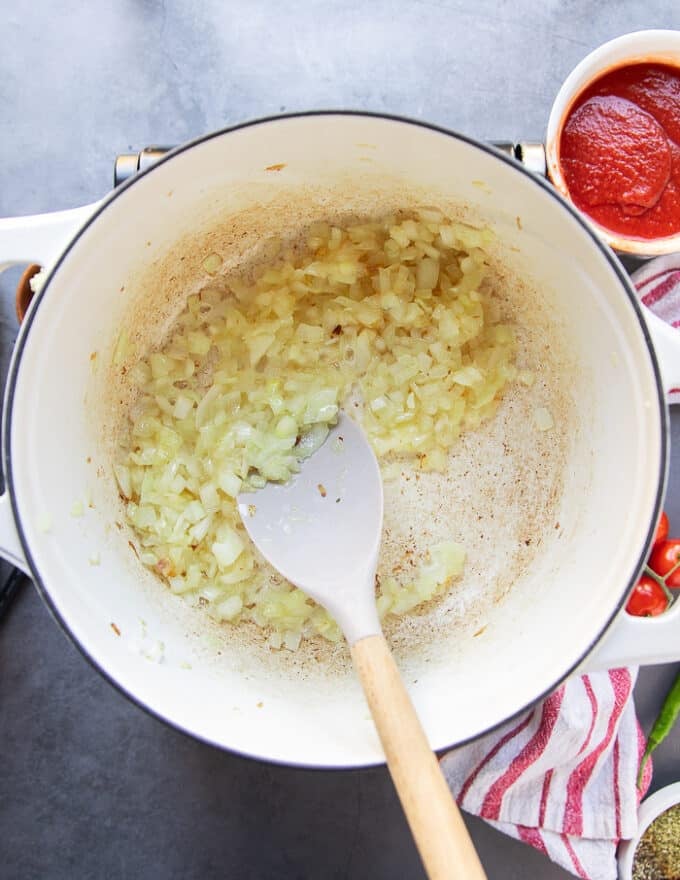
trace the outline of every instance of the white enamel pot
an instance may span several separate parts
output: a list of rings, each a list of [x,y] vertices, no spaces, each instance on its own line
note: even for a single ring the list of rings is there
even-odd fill
[[[381,751],[359,688],[350,674],[304,673],[261,648],[215,647],[179,609],[179,600],[161,601],[128,547],[128,534],[118,528],[120,504],[105,450],[112,422],[103,405],[108,366],[124,323],[152,340],[160,337],[180,274],[164,270],[167,253],[182,254],[188,273],[210,252],[212,229],[218,224],[237,249],[243,216],[269,230],[335,208],[366,212],[417,193],[421,203],[454,205],[490,224],[542,290],[580,366],[572,382],[580,417],[558,506],[561,532],[500,603],[488,610],[485,632],[434,645],[428,657],[404,662],[406,680],[433,747],[441,749],[476,737],[538,700],[574,670],[680,658],[680,607],[657,619],[629,619],[621,609],[644,563],[663,500],[668,464],[668,415],[664,393],[680,382],[680,347],[673,331],[643,312],[617,259],[551,186],[488,147],[460,135],[401,119],[354,113],[330,113],[263,120],[211,135],[179,149],[96,205],[70,212],[0,222],[0,265],[24,260],[52,267],[42,291],[31,306],[15,348],[4,404],[3,463],[8,493],[0,500],[1,554],[29,573],[58,621],[90,661],[136,703],[180,729],[212,744],[263,759],[305,766],[350,767],[382,762]],[[90,499],[83,518],[69,515],[75,501]],[[149,288],[139,280],[161,275]]]

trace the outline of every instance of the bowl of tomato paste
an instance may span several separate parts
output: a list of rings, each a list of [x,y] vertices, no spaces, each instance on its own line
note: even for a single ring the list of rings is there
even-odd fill
[[[680,251],[680,31],[648,30],[625,35],[600,46],[578,64],[561,87],[550,114],[546,143],[548,172],[555,187],[581,211],[602,238],[619,252],[646,257]]]

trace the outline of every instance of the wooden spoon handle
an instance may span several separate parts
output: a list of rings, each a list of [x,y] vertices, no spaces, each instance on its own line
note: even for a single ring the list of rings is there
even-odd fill
[[[430,747],[385,639],[382,635],[372,635],[359,640],[351,647],[352,657],[366,696],[387,760],[387,764],[427,874],[430,880],[485,880],[485,874],[456,803],[447,785],[435,756]]]

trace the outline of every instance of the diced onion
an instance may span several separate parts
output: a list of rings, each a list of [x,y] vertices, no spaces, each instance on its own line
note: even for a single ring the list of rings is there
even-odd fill
[[[243,602],[240,595],[233,595],[218,604],[216,610],[218,617],[224,620],[233,620],[241,611],[243,606]]]
[[[302,434],[297,445],[297,456],[301,459],[305,459],[311,456],[324,442],[330,430],[326,424],[314,424]]]
[[[436,287],[439,275],[439,263],[437,259],[433,259],[429,257],[425,257],[418,263],[416,275],[416,286],[420,289],[427,289],[431,290]]]
[[[218,272],[222,265],[222,258],[218,254],[212,253],[203,262],[203,267],[207,274],[213,275]]]
[[[243,551],[245,546],[243,541],[234,530],[223,528],[220,541],[212,543],[212,552],[219,566],[224,569],[228,569],[236,560]]]
[[[446,588],[454,578],[462,573],[465,561],[465,551],[458,543],[446,541],[430,548],[429,561],[421,565],[414,581],[402,585],[398,584],[394,577],[388,577],[384,580],[382,593],[377,600],[380,617],[390,614],[402,614],[412,610],[422,603],[431,599]]]
[[[554,426],[554,420],[549,410],[544,407],[539,407],[534,410],[534,422],[538,430],[543,432],[551,430]]]
[[[250,621],[269,630],[268,645],[295,651],[301,639],[317,635],[336,642],[342,633],[328,614],[293,586],[274,580],[243,532],[235,500],[243,489],[258,489],[269,480],[286,482],[321,445],[349,399],[362,401],[356,410],[378,457],[398,475],[402,468],[444,470],[451,448],[463,431],[491,418],[508,382],[532,383],[532,373],[516,369],[514,328],[501,322],[498,302],[483,291],[491,232],[447,220],[437,208],[427,207],[412,216],[359,223],[343,228],[318,222],[309,227],[307,254],[286,253],[277,239],[254,281],[243,276],[210,281],[199,294],[191,294],[166,346],[131,364],[134,351],[126,332],[121,333],[114,350],[114,365],[128,365],[128,376],[138,391],[126,445],[113,470],[143,562],[158,573],[171,591],[205,605],[217,621]],[[377,602],[381,616],[406,613],[439,594],[463,571],[464,550],[447,542],[433,548],[413,581],[405,584],[383,572]],[[201,260],[203,270],[212,277],[224,269],[221,255],[211,254]],[[535,421],[541,431],[553,425],[548,410],[536,410]]]
[[[72,505],[70,512],[71,516],[76,518],[84,516],[84,506],[82,500],[75,500]]]
[[[129,339],[127,330],[123,329],[120,333],[113,353],[113,362],[114,366],[118,367],[124,364],[134,353],[134,346]]]
[[[47,533],[51,532],[53,524],[53,518],[50,513],[43,512],[37,516],[36,523],[38,530],[43,533]]]

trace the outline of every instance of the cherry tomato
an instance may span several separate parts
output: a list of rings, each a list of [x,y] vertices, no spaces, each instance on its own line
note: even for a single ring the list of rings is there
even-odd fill
[[[654,548],[668,537],[669,529],[669,520],[664,510],[659,519],[652,544],[652,548]]]
[[[664,612],[669,604],[662,587],[652,578],[647,575],[643,575],[638,582],[627,603],[626,610],[629,614],[637,616],[655,616]]]
[[[661,576],[669,587],[680,587],[680,569],[676,570],[671,576],[665,577],[680,560],[680,539],[672,539],[663,541],[654,547],[650,556],[649,565],[652,570]]]

